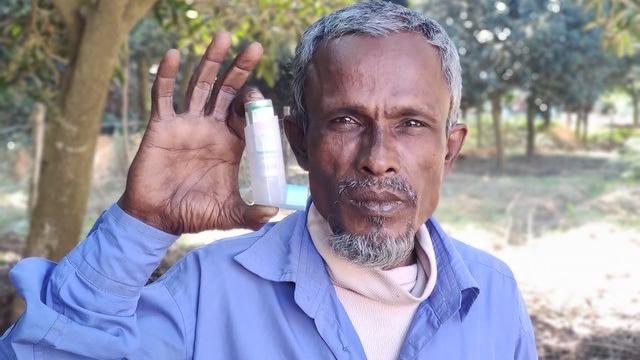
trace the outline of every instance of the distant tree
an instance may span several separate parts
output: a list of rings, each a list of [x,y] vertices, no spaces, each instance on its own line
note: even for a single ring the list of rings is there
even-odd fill
[[[487,1],[454,0],[446,2],[431,1],[425,8],[426,13],[433,15],[442,22],[457,44],[463,69],[463,109],[482,104],[485,99],[490,101],[493,121],[498,166],[502,165],[501,117],[502,101],[505,95],[515,89],[521,90],[525,95],[526,113],[526,155],[531,156],[535,153],[536,119],[540,113],[547,126],[551,120],[551,107],[562,107],[578,114],[579,135],[585,140],[589,114],[597,98],[611,82],[612,60],[599,46],[602,36],[602,29],[598,27],[588,27],[592,20],[591,12],[578,5],[556,0],[521,0]]]
[[[588,24],[587,28],[601,27],[604,32],[603,43],[606,48],[616,54],[621,60],[617,65],[617,70],[614,77],[619,81],[618,85],[629,95],[633,110],[633,123],[635,127],[640,127],[640,55],[640,2],[636,0],[582,0],[587,8],[595,13],[594,19]]]
[[[612,67],[613,70],[612,79],[613,86],[621,89],[629,95],[632,108],[632,124],[636,127],[640,127],[640,50],[639,52],[619,58]]]
[[[453,0],[447,2],[429,1],[423,9],[426,14],[434,17],[441,22],[455,42],[459,52],[463,71],[463,106],[476,107],[488,100],[490,104],[496,151],[496,162],[499,169],[504,166],[504,150],[502,128],[502,116],[503,98],[517,83],[517,75],[522,65],[518,60],[520,50],[517,46],[522,30],[516,26],[519,15],[516,1],[505,1],[481,0],[477,1]]]
[[[552,107],[561,105],[563,99],[568,99],[579,114],[582,130],[587,131],[588,115],[596,100],[607,85],[612,69],[612,57],[607,55],[599,45],[601,40],[601,28],[586,29],[586,25],[590,22],[591,16],[584,8],[567,3],[553,2],[542,2],[531,0],[522,3],[523,12],[528,14],[521,18],[521,26],[525,28],[521,46],[529,50],[520,57],[523,65],[519,86],[526,92],[527,116],[526,156],[531,157],[535,151],[536,124],[535,119],[538,114],[543,114],[547,124],[550,120],[549,113]],[[586,138],[586,132],[582,135]]]
[[[58,259],[63,253],[59,250],[68,249],[65,245],[77,241],[82,225],[89,188],[93,154],[109,85],[118,59],[118,52],[126,34],[151,7],[156,0],[112,0],[108,1],[54,0],[11,3],[18,9],[28,9],[28,16],[15,18],[10,24],[18,35],[11,38],[13,53],[8,62],[10,66],[15,66],[6,78],[7,87],[18,86],[21,82],[41,96],[48,104],[47,126],[37,201],[32,213],[25,255],[51,256]]]

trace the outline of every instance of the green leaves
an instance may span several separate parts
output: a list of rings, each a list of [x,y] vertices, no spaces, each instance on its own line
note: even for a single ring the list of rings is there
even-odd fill
[[[604,31],[603,43],[608,49],[612,51],[619,57],[634,54],[640,47],[640,1],[634,0],[589,0],[584,2],[587,9],[595,13],[595,17],[586,27],[587,30],[595,27],[601,27]]]
[[[552,105],[567,105],[571,107],[583,107],[593,103],[604,89],[611,85],[611,74],[615,65],[612,59],[599,47],[603,31],[599,26],[588,27],[592,17],[589,11],[583,7],[566,2],[529,0],[511,1],[477,0],[454,0],[446,2],[432,1],[426,11],[441,21],[458,46],[463,70],[463,107],[474,107],[484,102],[491,93],[503,94],[513,90],[536,95],[536,105],[543,111]]]
[[[318,18],[352,2],[348,0],[334,0],[319,2],[312,0],[301,0],[293,2],[286,0],[241,0],[232,2],[211,0],[187,3],[183,0],[161,0],[154,9],[155,16],[166,31],[176,34],[178,47],[183,48],[193,47],[198,54],[203,52],[214,33],[223,30],[231,32],[232,38],[232,48],[231,53],[235,54],[250,41],[258,41],[263,45],[264,51],[263,59],[254,72],[256,77],[266,82],[269,86],[273,86],[282,74],[277,62],[291,57],[294,48],[302,31]]]

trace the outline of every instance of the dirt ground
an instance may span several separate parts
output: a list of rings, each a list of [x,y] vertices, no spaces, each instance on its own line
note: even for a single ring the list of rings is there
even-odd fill
[[[540,359],[640,359],[640,169],[640,141],[635,140],[618,149],[606,152],[554,151],[542,149],[539,155],[530,160],[517,156],[508,156],[505,170],[497,172],[491,157],[478,150],[466,151],[452,174],[446,178],[436,216],[451,235],[497,256],[511,267],[520,285],[535,326]],[[5,309],[11,290],[6,275],[10,267],[18,260],[26,229],[26,182],[3,176],[0,189],[0,309]],[[105,139],[103,147],[99,146],[93,190],[86,223],[87,230],[102,210],[118,198],[123,186],[122,166],[117,163],[118,149]],[[172,248],[160,269],[164,269],[190,249],[243,231],[237,230],[229,232],[215,231],[184,235]],[[292,182],[304,182],[304,175],[291,167]],[[15,171],[0,166],[0,174]],[[283,210],[278,218],[288,214]]]

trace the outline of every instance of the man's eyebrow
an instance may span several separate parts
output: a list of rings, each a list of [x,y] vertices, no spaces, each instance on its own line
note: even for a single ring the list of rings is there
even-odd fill
[[[330,106],[326,113],[333,114],[343,113],[348,114],[354,114],[369,117],[370,113],[366,107],[362,105],[352,104],[348,105],[342,104],[336,104],[336,107]]]
[[[424,105],[420,106],[406,105],[408,106],[400,105],[390,107],[385,113],[386,116],[393,117],[399,117],[422,116],[426,116],[429,120],[437,122],[439,118],[439,114],[432,107]]]

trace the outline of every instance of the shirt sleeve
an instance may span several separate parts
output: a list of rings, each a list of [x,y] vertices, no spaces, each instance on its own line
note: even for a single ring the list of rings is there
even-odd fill
[[[520,292],[518,291],[519,316],[521,325],[521,332],[516,344],[514,359],[517,360],[537,360],[538,356],[536,346],[534,331],[533,326],[524,301]]]
[[[177,237],[154,228],[130,216],[114,204],[99,217],[86,239],[57,264],[40,258],[27,258],[18,263],[10,273],[10,279],[21,297],[25,300],[26,310],[21,317],[0,339],[0,359],[32,359],[133,358],[144,353],[144,358],[184,358],[188,355],[185,346],[185,327],[180,309],[164,283],[165,278],[145,287],[148,279]]]

